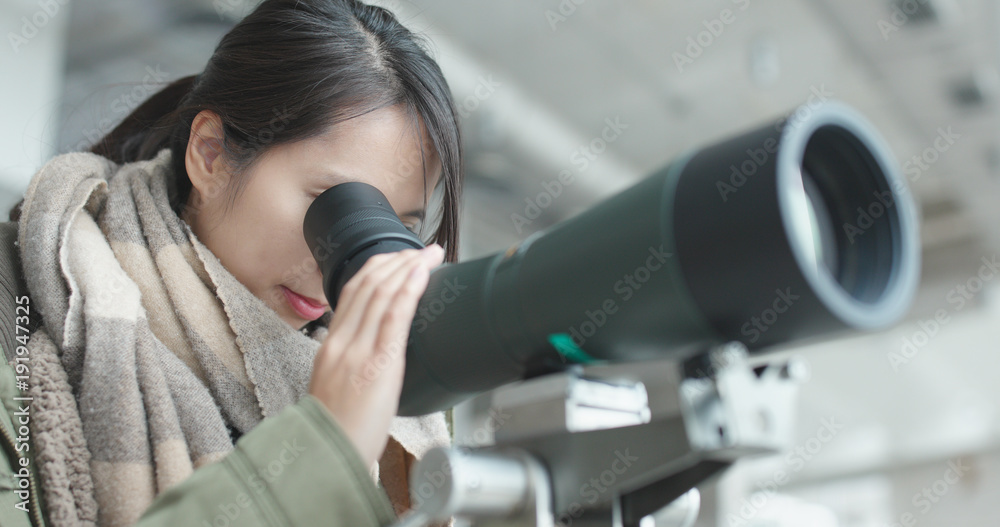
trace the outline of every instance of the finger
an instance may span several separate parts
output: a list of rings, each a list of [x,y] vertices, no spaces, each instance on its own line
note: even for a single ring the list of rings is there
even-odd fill
[[[409,254],[409,250],[392,253],[380,253],[369,257],[362,267],[345,284],[341,291],[337,300],[337,305],[348,305],[357,294],[361,282],[369,274],[380,267],[384,264],[391,262],[402,255]],[[335,310],[334,315],[337,315]]]
[[[355,341],[361,349],[373,349],[370,360],[376,360],[374,366],[380,371],[386,368],[386,362],[393,357],[404,355],[406,351],[406,345],[409,335],[409,331],[401,331],[394,340],[378,342],[379,331],[386,322],[386,311],[391,310],[400,300],[400,292],[408,282],[423,281],[408,313],[397,315],[405,318],[400,322],[404,326],[411,325],[420,297],[426,289],[431,268],[438,266],[444,259],[444,250],[439,244],[432,244],[420,252],[423,269],[413,269],[404,277],[404,270],[400,269],[397,275],[386,282],[387,293],[395,290],[391,297],[376,304],[374,298],[369,306],[368,317],[355,336]],[[389,357],[380,357],[380,355],[389,355]],[[389,314],[389,319],[394,316]],[[365,357],[359,356],[359,360]]]
[[[395,253],[381,253],[370,258],[369,262],[379,259],[384,261],[375,262],[373,267],[366,268],[368,261],[362,268],[343,288],[338,305],[349,305],[358,294],[361,288],[361,282],[368,273],[377,271],[376,267],[381,266],[383,262],[388,263],[395,257],[401,255],[411,255],[426,258],[434,266],[440,264],[444,257],[444,251],[442,247],[435,243],[421,250],[409,249]],[[338,316],[338,312],[343,313],[348,310],[336,309],[328,327],[332,329],[338,319],[342,319],[343,315]],[[435,250],[440,253],[439,257],[434,257]],[[352,284],[351,280],[359,280]]]
[[[373,353],[358,367],[366,373],[371,396],[392,404],[391,410],[393,414],[397,411],[400,393],[405,372],[409,323],[413,318],[421,294],[426,288],[430,272],[423,266],[416,266],[415,271],[403,285],[384,315],[381,323],[378,328],[379,334]]]
[[[420,273],[428,274],[428,266],[424,258],[417,258],[388,278],[373,292],[365,312],[363,320],[355,336],[355,342],[364,349],[371,349],[375,346],[380,327],[384,322],[386,311],[392,308],[392,304],[398,301],[398,293],[408,282],[421,279]],[[413,276],[416,271],[418,276]]]
[[[427,247],[425,251],[421,251],[421,256],[424,257],[430,269],[432,269],[443,263],[445,252],[441,246],[435,243]]]
[[[357,274],[350,279],[344,287],[329,326],[331,331],[337,330],[343,333],[345,337],[350,338],[355,335],[366,305],[373,290],[389,276],[398,269],[419,258],[420,254],[418,250],[409,249],[395,253],[384,253],[371,257]]]
[[[378,354],[389,353],[391,361],[386,371],[390,378],[399,379],[405,367],[405,351],[410,329],[419,301],[428,284],[430,272],[426,267],[420,265],[402,286],[383,316],[377,334],[375,361],[379,360]]]

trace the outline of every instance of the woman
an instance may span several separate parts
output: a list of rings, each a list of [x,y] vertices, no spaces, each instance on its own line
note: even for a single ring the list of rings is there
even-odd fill
[[[441,413],[418,419],[395,418],[402,379],[406,337],[431,267],[456,258],[458,203],[461,185],[461,149],[456,112],[445,79],[418,39],[385,10],[352,0],[266,0],[224,37],[201,74],[177,80],[142,105],[88,153],[65,154],[50,161],[37,173],[11,219],[18,219],[21,259],[32,305],[45,322],[30,338],[33,454],[49,525],[80,525],[384,525],[409,506],[405,470],[429,447],[449,441]],[[417,232],[435,188],[442,188],[442,213],[429,248],[372,257],[344,288],[334,314],[328,309],[316,260],[302,236],[302,220],[311,201],[326,188],[351,179],[379,187],[403,222]]]

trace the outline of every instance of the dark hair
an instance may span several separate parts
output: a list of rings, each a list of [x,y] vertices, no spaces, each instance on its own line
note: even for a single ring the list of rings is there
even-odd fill
[[[319,136],[335,124],[387,106],[403,104],[417,132],[422,119],[442,165],[443,202],[437,230],[431,240],[445,247],[447,261],[457,260],[459,205],[462,183],[462,149],[457,112],[447,83],[437,63],[428,54],[424,37],[413,34],[388,10],[353,0],[265,0],[223,37],[201,75],[179,78],[148,99],[89,150],[119,164],[152,158],[163,148],[171,148],[173,169],[177,177],[177,195],[170,200],[178,214],[192,190],[184,162],[192,122],[198,113],[208,109],[219,116],[223,127],[225,159],[237,174],[246,171],[269,147]],[[230,205],[245,185],[247,177],[238,177],[235,191],[230,189]],[[19,219],[20,203],[9,213],[12,220]],[[421,144],[420,169],[426,165]],[[281,126],[276,126],[276,116],[281,118]]]

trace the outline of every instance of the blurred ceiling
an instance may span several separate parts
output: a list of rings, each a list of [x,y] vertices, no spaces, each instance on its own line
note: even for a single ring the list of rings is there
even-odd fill
[[[996,109],[1000,81],[996,27],[1000,17],[996,3],[988,0],[727,0],[660,2],[558,1],[450,2],[426,0],[381,1],[411,27],[428,35],[463,111],[468,159],[468,220],[464,238],[467,256],[489,253],[572,215],[659,168],[681,152],[773,120],[817,96],[843,100],[858,108],[885,134],[901,163],[925,152],[940,133],[950,128],[959,139],[930,165],[910,163],[912,185],[922,204],[928,281],[1000,244],[1000,213],[996,205],[1000,152]],[[69,27],[66,89],[60,118],[59,151],[76,148],[116,123],[151,70],[171,79],[201,70],[221,34],[256,3],[252,0],[73,0]],[[575,183],[519,231],[510,214],[519,213],[563,170],[573,171]],[[592,162],[580,163],[580,150],[601,133],[609,120],[624,125],[622,132]],[[722,27],[719,36],[708,34],[713,22]],[[678,65],[678,55],[698,55]],[[731,24],[720,21],[728,9]],[[709,45],[691,47],[700,38]]]
[[[993,0],[681,0],[671,1],[526,0],[482,1],[385,0],[407,25],[428,35],[463,111],[468,173],[463,232],[464,258],[490,253],[575,214],[659,168],[681,152],[776,119],[811,98],[830,97],[850,103],[867,116],[886,137],[900,162],[909,162],[911,186],[921,205],[924,260],[922,289],[910,323],[885,334],[816,345],[809,355],[816,373],[803,394],[803,419],[832,414],[851,417],[857,441],[845,441],[843,454],[829,453],[828,471],[843,470],[847,459],[871,466],[955,448],[995,445],[1000,425],[993,403],[1000,399],[1000,386],[992,373],[1000,369],[1000,357],[990,354],[997,340],[995,296],[980,295],[973,302],[985,308],[949,327],[901,374],[890,369],[886,356],[919,328],[918,322],[948,305],[946,294],[973,276],[983,258],[1000,250],[1000,135],[997,127],[1000,6]],[[111,103],[134,89],[153,68],[173,78],[200,71],[218,39],[255,2],[240,0],[73,0],[58,150],[70,150],[122,117]],[[530,224],[519,227],[512,219],[566,169],[575,179]],[[581,164],[580,149],[602,134],[609,121],[624,125],[604,152]],[[935,150],[935,140],[943,133],[956,139],[945,149]],[[921,169],[912,157],[934,158]]]

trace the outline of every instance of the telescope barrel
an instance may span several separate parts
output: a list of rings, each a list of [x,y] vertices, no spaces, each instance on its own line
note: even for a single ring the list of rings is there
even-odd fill
[[[668,357],[682,358],[716,344],[739,340],[751,350],[848,331],[884,328],[903,317],[915,292],[919,270],[919,239],[915,205],[888,147],[872,126],[851,108],[836,102],[801,108],[793,117],[684,155],[633,186],[570,219],[531,236],[502,253],[434,269],[411,328],[399,415],[418,415],[447,408],[468,397],[564,363],[604,361],[636,361]]]

